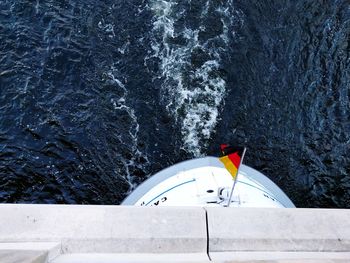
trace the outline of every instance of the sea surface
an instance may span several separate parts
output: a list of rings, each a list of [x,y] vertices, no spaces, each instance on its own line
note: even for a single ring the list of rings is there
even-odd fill
[[[298,207],[350,207],[350,0],[317,1],[311,0],[117,0],[0,0],[0,203],[13,203],[119,204],[136,186],[156,172],[172,164],[195,157],[219,154],[219,144],[245,145],[248,149],[244,163],[264,173],[282,188]]]

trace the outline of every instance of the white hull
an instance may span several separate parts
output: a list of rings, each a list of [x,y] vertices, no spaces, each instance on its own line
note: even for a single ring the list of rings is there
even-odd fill
[[[151,206],[227,206],[229,198],[229,194],[233,184],[233,178],[220,161],[215,157],[206,157],[187,161],[174,165],[159,172],[147,180],[137,188],[123,201],[122,205]],[[241,165],[232,197],[230,207],[295,207],[294,205],[281,189],[265,176],[261,173],[245,165]]]

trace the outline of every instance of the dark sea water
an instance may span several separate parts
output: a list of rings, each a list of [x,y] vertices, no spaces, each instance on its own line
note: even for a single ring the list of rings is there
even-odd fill
[[[0,202],[43,203],[119,204],[127,194],[148,177],[163,168],[180,161],[205,155],[218,155],[220,142],[248,147],[245,163],[261,171],[279,185],[299,207],[350,207],[350,0],[329,1],[195,0],[133,0],[129,1],[53,0],[0,0]]]

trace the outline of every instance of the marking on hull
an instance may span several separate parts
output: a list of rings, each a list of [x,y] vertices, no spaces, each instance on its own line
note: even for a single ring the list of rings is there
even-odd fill
[[[166,193],[176,188],[185,184],[190,183],[195,181],[197,180],[193,178],[193,179],[182,183],[172,187],[163,192],[155,197],[145,204],[145,206],[146,206],[161,196]]]
[[[263,192],[269,196],[271,196],[273,198],[284,207],[285,207],[279,200],[270,193],[260,188],[245,182],[237,180],[239,181],[236,182],[244,184],[259,190]]]

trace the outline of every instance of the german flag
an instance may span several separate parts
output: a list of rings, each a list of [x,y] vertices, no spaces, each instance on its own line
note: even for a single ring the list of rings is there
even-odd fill
[[[233,179],[237,179],[236,178],[241,161],[245,152],[245,148],[243,147],[232,147],[226,144],[224,144],[220,145],[222,155],[223,156],[218,159],[224,164],[225,168],[229,171],[233,178]]]

